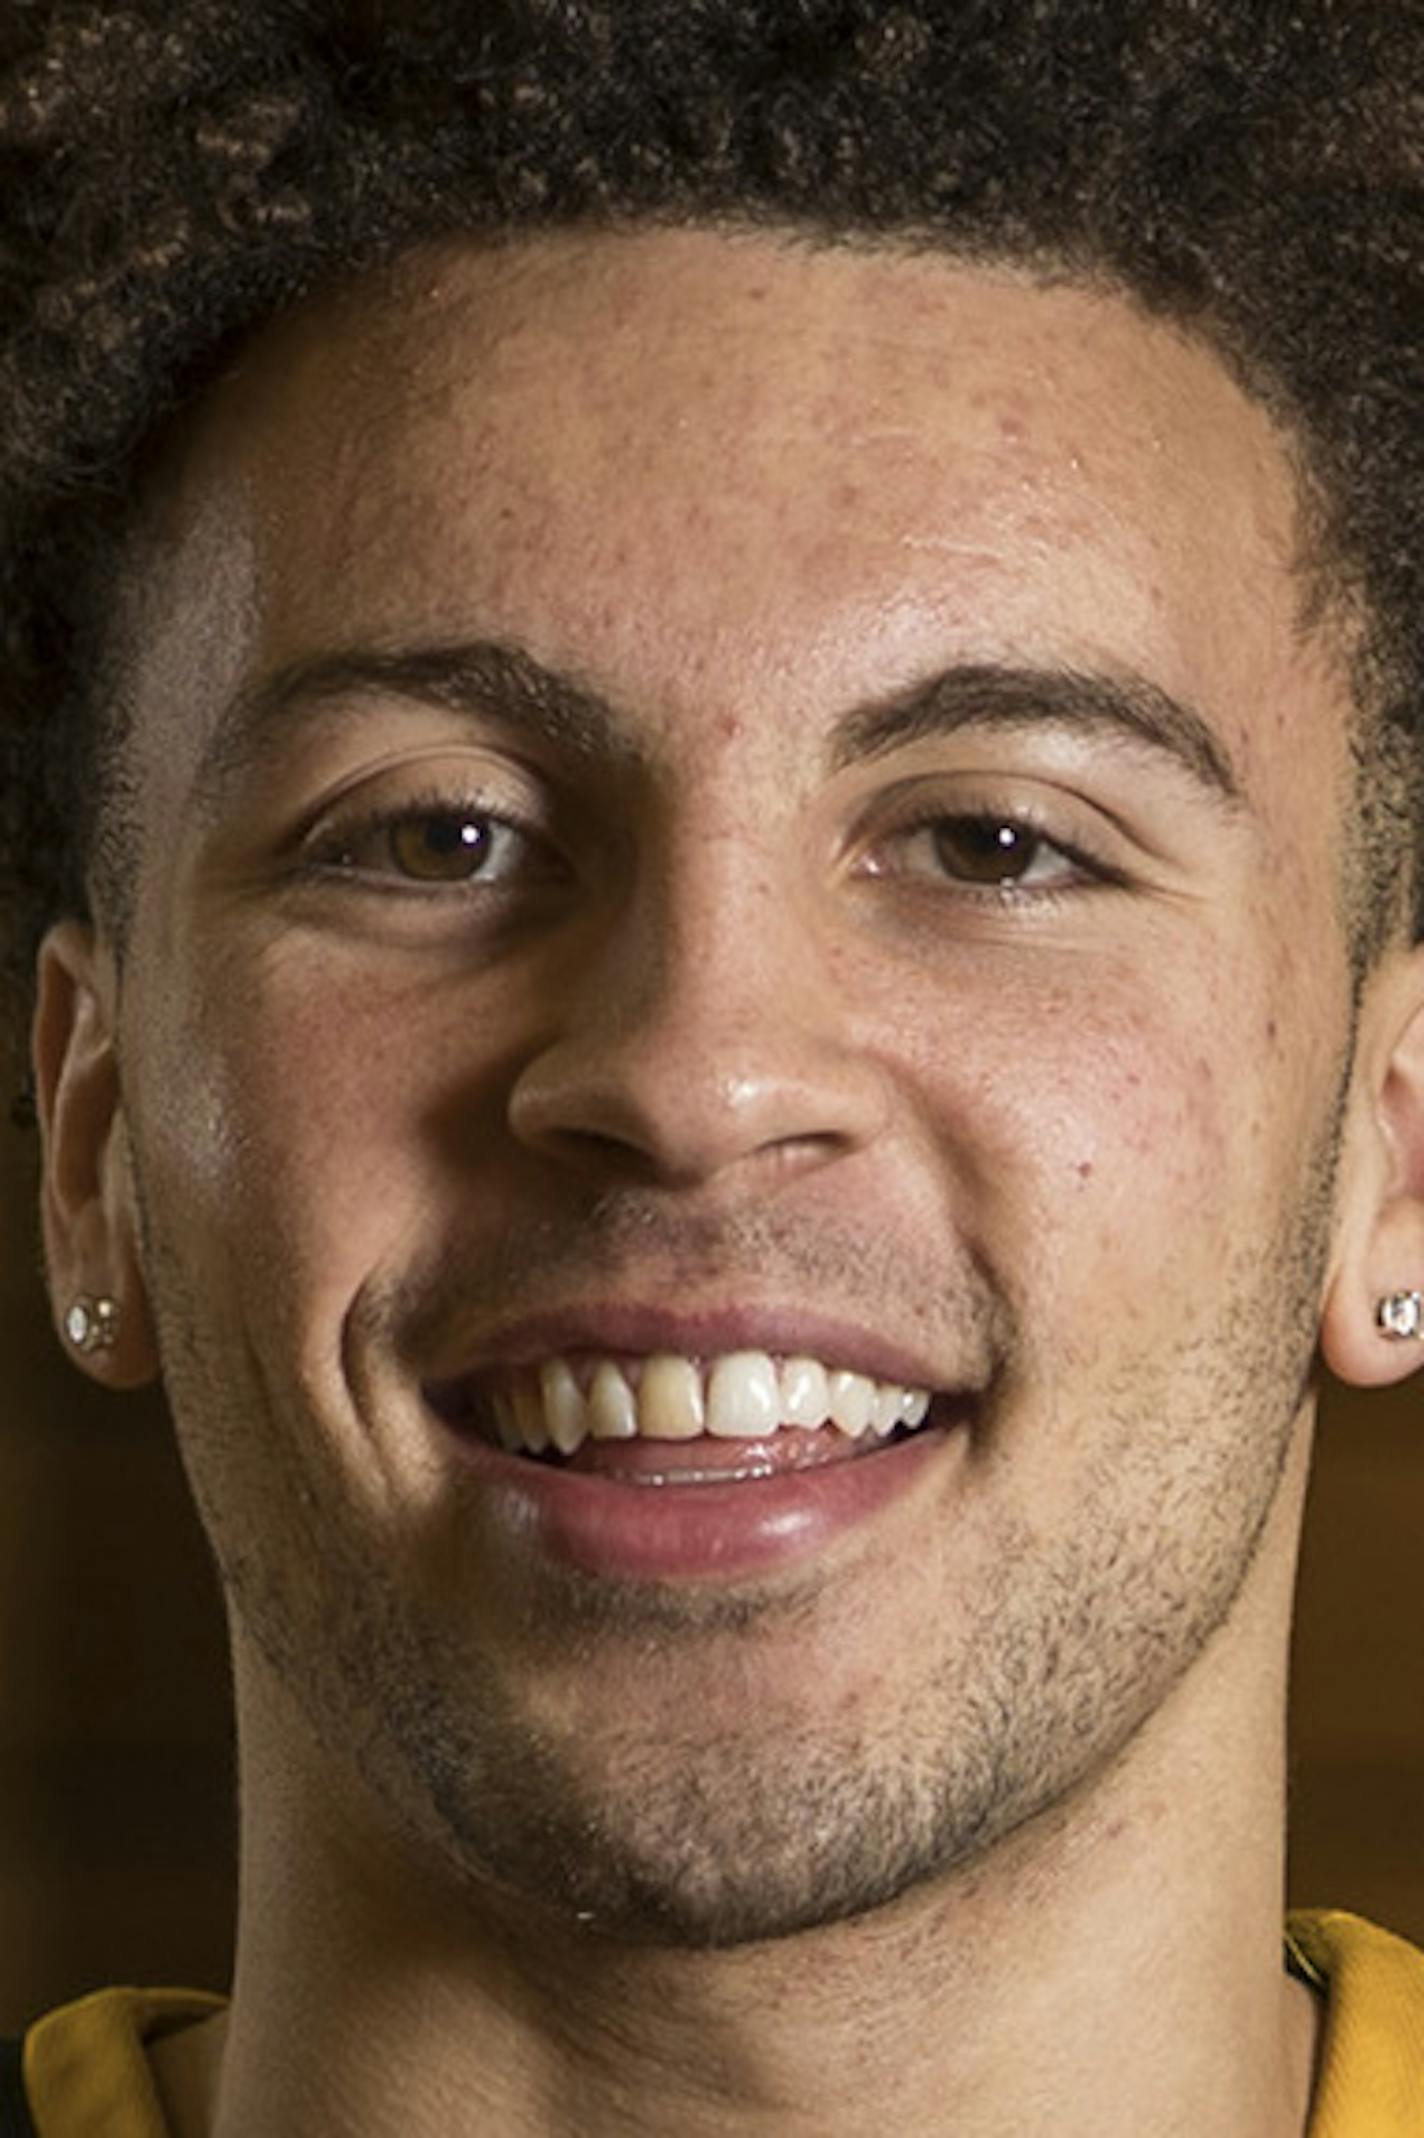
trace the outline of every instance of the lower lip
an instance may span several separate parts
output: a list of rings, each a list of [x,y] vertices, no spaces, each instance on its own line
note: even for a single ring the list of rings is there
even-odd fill
[[[651,1582],[738,1579],[775,1572],[815,1555],[913,1490],[925,1473],[944,1457],[952,1432],[931,1424],[900,1443],[816,1467],[724,1483],[666,1484],[630,1483],[532,1462],[465,1435],[450,1436],[462,1462],[520,1532],[562,1562],[603,1578]]]

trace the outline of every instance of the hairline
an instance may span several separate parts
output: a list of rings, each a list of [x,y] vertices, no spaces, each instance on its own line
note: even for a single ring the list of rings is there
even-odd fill
[[[641,237],[656,231],[701,231],[730,240],[775,240],[792,249],[936,260],[1049,290],[1063,288],[1108,298],[1211,358],[1256,411],[1265,416],[1290,473],[1295,539],[1286,565],[1298,593],[1296,634],[1318,642],[1340,677],[1346,708],[1345,745],[1355,772],[1340,800],[1336,904],[1356,994],[1383,951],[1409,931],[1417,829],[1393,797],[1409,782],[1368,667],[1371,606],[1350,581],[1347,559],[1333,536],[1329,480],[1315,464],[1320,450],[1308,421],[1274,372],[1239,349],[1208,310],[1187,318],[1182,307],[1154,303],[1106,258],[1026,238],[1021,246],[920,224],[870,225],[752,211],[667,212],[650,209],[564,221],[511,220],[496,226],[454,225],[395,239],[371,257],[356,256],[236,330],[202,386],[139,441],[135,507],[117,537],[108,589],[115,603],[101,667],[107,674],[83,720],[97,778],[86,864],[87,916],[102,928],[121,974],[131,928],[133,880],[142,864],[142,827],[136,821],[139,792],[127,746],[136,704],[121,707],[139,657],[139,625],[148,571],[164,569],[162,519],[175,500],[193,432],[252,344],[304,309],[364,291],[390,306],[421,262],[456,253],[516,254],[544,244]]]

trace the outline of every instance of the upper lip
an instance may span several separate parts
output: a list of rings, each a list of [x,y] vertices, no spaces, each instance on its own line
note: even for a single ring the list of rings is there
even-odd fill
[[[536,1364],[552,1357],[584,1351],[636,1357],[667,1353],[703,1358],[741,1351],[760,1351],[780,1357],[810,1356],[833,1368],[857,1372],[873,1379],[931,1391],[951,1385],[927,1358],[858,1323],[790,1307],[740,1306],[674,1310],[659,1305],[622,1301],[591,1303],[538,1312],[506,1321],[474,1338],[436,1378],[443,1383]]]

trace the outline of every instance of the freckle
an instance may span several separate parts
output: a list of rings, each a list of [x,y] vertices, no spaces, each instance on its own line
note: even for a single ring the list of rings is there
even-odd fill
[[[1266,1041],[1268,1045],[1274,1046],[1278,1036],[1277,1020],[1273,1017],[1267,1020],[1266,1031]]]

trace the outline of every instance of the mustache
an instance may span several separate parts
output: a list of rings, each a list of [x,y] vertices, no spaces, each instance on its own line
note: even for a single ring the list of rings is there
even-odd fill
[[[674,1301],[680,1305],[773,1302],[847,1316],[941,1350],[951,1346],[958,1366],[987,1382],[1019,1350],[1017,1314],[993,1271],[966,1243],[947,1235],[927,1238],[822,1212],[813,1218],[768,1205],[711,1210],[678,1208],[663,1197],[628,1189],[562,1212],[511,1212],[498,1228],[477,1227],[367,1296],[367,1310],[408,1358],[424,1359],[524,1315],[599,1301]]]

